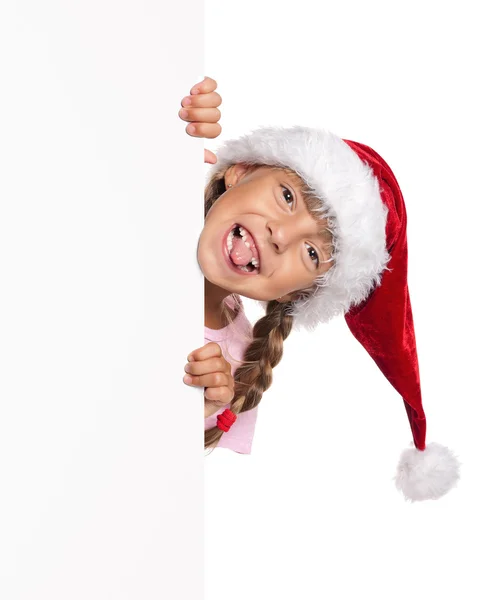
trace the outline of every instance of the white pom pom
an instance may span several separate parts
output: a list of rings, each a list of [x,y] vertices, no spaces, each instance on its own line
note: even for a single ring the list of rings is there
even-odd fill
[[[413,502],[423,500],[440,498],[453,488],[457,483],[460,477],[460,464],[450,449],[437,443],[428,444],[423,451],[417,449],[412,442],[412,447],[404,450],[401,456],[396,476],[394,477],[396,486],[403,494],[405,498]]]

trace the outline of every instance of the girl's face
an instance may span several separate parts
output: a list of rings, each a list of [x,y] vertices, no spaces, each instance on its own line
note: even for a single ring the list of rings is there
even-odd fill
[[[253,299],[265,301],[272,300],[312,286],[314,280],[329,269],[333,263],[320,264],[330,258],[330,253],[321,231],[321,225],[310,213],[302,196],[297,178],[286,172],[262,167],[252,171],[246,165],[238,164],[229,168],[225,174],[226,191],[212,206],[207,215],[198,244],[197,256],[201,271],[208,281],[223,290]],[[243,228],[243,234],[238,236],[237,226]]]

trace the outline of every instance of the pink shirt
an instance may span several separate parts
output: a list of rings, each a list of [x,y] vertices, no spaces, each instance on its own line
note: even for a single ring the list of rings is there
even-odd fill
[[[252,336],[252,327],[245,314],[244,309],[241,302],[241,309],[232,324],[217,330],[205,327],[205,343],[216,342],[221,347],[224,358],[231,364],[231,370],[233,377],[245,350],[249,344]],[[217,446],[229,449],[242,454],[250,454],[258,410],[258,406],[253,409],[240,413],[228,432],[224,432]],[[230,403],[218,409],[216,413],[205,418],[204,431],[216,425],[218,414],[230,407]]]

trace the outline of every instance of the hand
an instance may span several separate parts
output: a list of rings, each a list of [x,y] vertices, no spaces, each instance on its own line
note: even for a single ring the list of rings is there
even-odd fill
[[[181,119],[190,123],[186,128],[187,133],[193,137],[216,138],[221,133],[222,129],[218,122],[221,117],[221,112],[217,107],[221,105],[222,101],[221,97],[215,90],[217,86],[216,81],[206,76],[203,81],[195,85],[191,90],[190,95],[184,98],[181,103],[182,108],[178,113]],[[217,160],[215,155],[209,150],[205,149],[204,156],[205,163],[213,164]],[[182,111],[186,111],[186,116]]]
[[[187,385],[205,387],[204,398],[204,416],[206,417],[213,414],[226,405],[231,402],[234,397],[234,380],[232,376],[230,363],[223,358],[221,347],[215,342],[209,342],[204,346],[191,352],[192,360],[185,365],[185,370],[192,380],[188,383],[182,379]]]

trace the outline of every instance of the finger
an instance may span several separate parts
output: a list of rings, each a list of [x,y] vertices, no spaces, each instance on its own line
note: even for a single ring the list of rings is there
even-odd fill
[[[215,342],[209,342],[201,347],[191,352],[188,356],[188,361],[202,360],[216,356],[222,356],[222,350],[219,344]]]
[[[183,377],[183,381],[188,385],[198,387],[214,387],[229,386],[230,382],[230,377],[226,373],[222,372],[217,372],[213,373],[208,373],[203,375],[197,376],[193,376],[188,374]],[[190,381],[184,380],[188,377],[192,377]]]
[[[216,123],[220,120],[221,116],[221,111],[217,108],[181,108],[178,114],[181,119],[185,121],[192,122],[212,123]]]
[[[204,151],[204,162],[210,164],[214,164],[217,162],[217,158],[215,154],[206,148]]]
[[[204,397],[208,400],[212,402],[225,405],[232,401],[234,394],[230,387],[224,386],[214,388],[207,388],[204,393]]]
[[[193,86],[193,87],[190,91],[190,95],[209,93],[214,91],[217,87],[217,82],[213,79],[209,77],[205,76],[204,80]]]
[[[186,128],[186,132],[192,137],[205,138],[213,139],[219,136],[222,131],[222,126],[218,123],[198,123],[194,122],[189,124]]]
[[[181,106],[185,108],[191,107],[200,108],[212,108],[220,106],[222,103],[222,98],[217,92],[213,92],[208,94],[202,94],[187,96],[181,101]]]
[[[193,361],[186,364],[183,370],[192,375],[203,375],[208,373],[221,372],[231,374],[231,364],[222,356],[216,356],[206,359]]]

